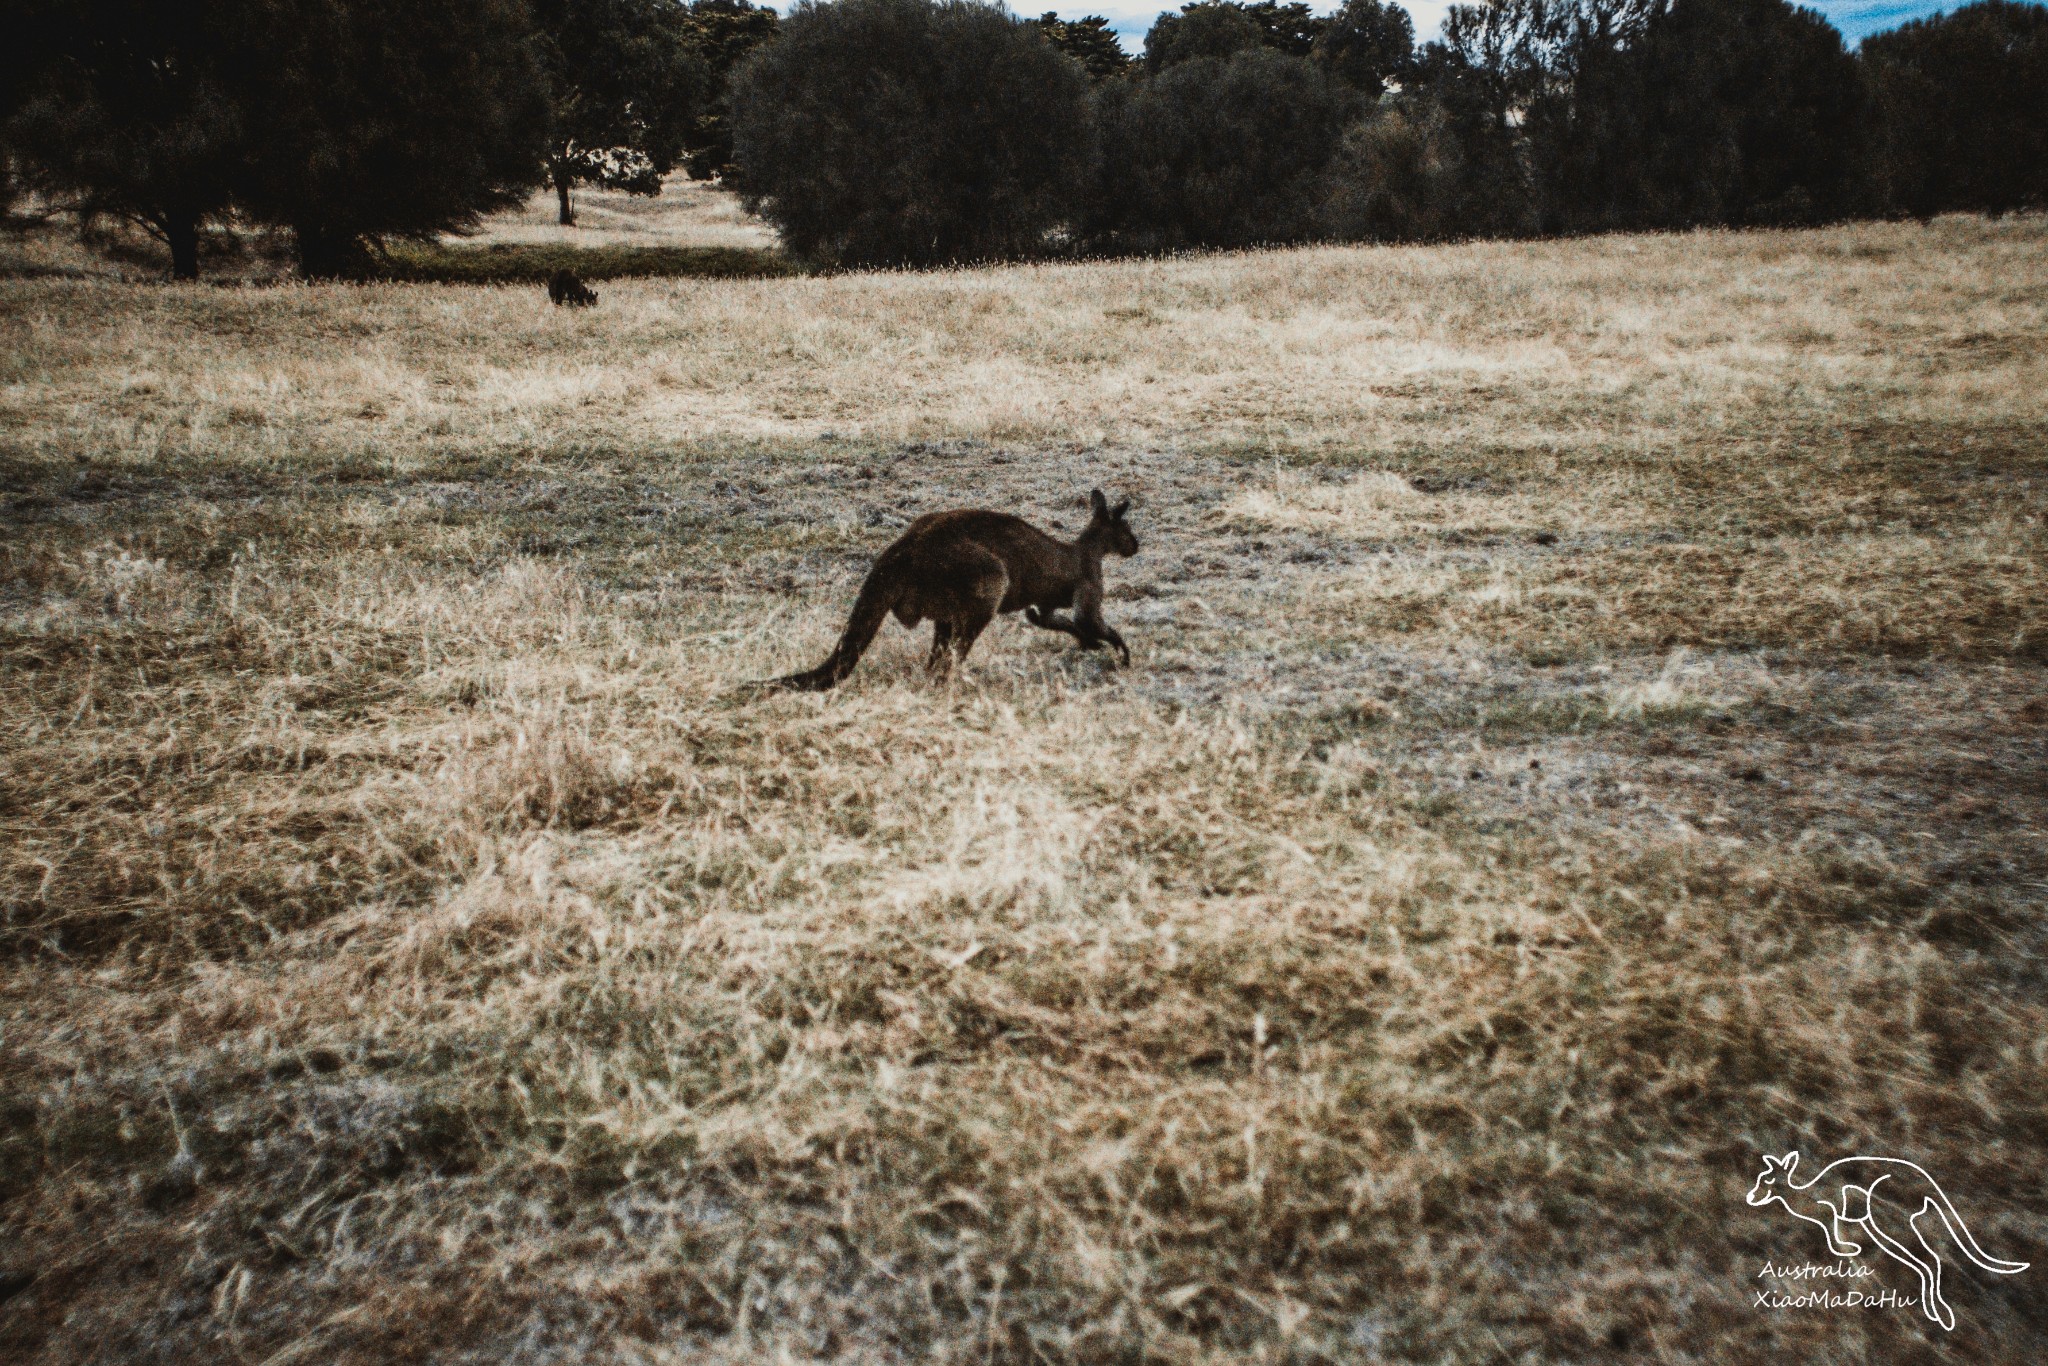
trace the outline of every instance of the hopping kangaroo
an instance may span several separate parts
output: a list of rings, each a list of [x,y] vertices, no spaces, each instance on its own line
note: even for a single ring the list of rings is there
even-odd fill
[[[1801,1155],[1796,1150],[1780,1157],[1764,1156],[1764,1168],[1745,1199],[1753,1208],[1777,1201],[1796,1217],[1822,1227],[1831,1256],[1856,1257],[1863,1249],[1848,1237],[1851,1226],[1859,1225],[1881,1251],[1913,1270],[1920,1280],[1925,1315],[1945,1329],[1954,1328],[1954,1313],[1941,1294],[1942,1263],[1921,1220],[1931,1213],[1938,1216],[1954,1246],[1982,1269],[2003,1275],[2026,1270],[2029,1264],[1995,1259],[1984,1253],[1937,1182],[1917,1164],[1901,1159],[1854,1155],[1831,1163],[1802,1184],[1791,1179]],[[1908,1223],[1925,1255],[1924,1261],[1899,1239],[1879,1228],[1874,1197],[1885,1185],[1884,1197],[1909,1210],[1917,1198],[1920,1206],[1908,1216]]]
[[[1071,544],[1052,538],[1018,517],[986,510],[949,511],[922,516],[878,556],[861,589],[838,645],[818,667],[769,681],[766,686],[819,692],[833,687],[850,674],[889,613],[910,628],[929,618],[935,625],[927,668],[943,673],[964,658],[995,615],[1021,610],[1034,626],[1071,635],[1086,649],[1108,643],[1129,663],[1129,652],[1120,635],[1101,618],[1104,555],[1134,556],[1139,546],[1125,519],[1129,500],[1110,507],[1100,489],[1091,491],[1092,520]],[[1071,618],[1058,617],[1057,610],[1072,607]]]

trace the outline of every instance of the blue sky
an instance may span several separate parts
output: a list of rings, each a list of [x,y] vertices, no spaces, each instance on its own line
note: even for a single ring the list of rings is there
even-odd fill
[[[1841,29],[1852,49],[1863,36],[1891,28],[1905,21],[1958,7],[1943,0],[1802,0],[1808,7],[1817,9]],[[1144,35],[1160,12],[1179,9],[1181,0],[1166,5],[1154,0],[1111,0],[1098,4],[1047,3],[1043,0],[1008,0],[1014,13],[1030,18],[1051,10],[1068,19],[1098,13],[1110,19],[1126,50],[1134,54],[1142,52]],[[1403,0],[1413,19],[1419,41],[1435,37],[1449,0]],[[1327,12],[1337,6],[1312,0],[1318,12]]]

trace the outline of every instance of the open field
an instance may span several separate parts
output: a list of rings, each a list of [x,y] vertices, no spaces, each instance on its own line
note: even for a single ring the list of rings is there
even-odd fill
[[[536,289],[386,285],[185,290],[100,280],[0,279],[0,1357],[13,1361],[2021,1362],[2048,1359],[2048,524],[2048,221],[2024,218],[1776,233],[1269,254],[919,275],[610,283],[596,311],[552,310]],[[1108,614],[1137,654],[1125,671],[1010,619],[949,685],[921,677],[922,642],[891,626],[838,694],[754,699],[734,685],[820,658],[871,555],[917,512],[975,502],[1077,529],[1089,485],[1132,495],[1141,555],[1110,564]],[[1820,1230],[1742,1200],[1765,1154],[1801,1149],[1809,1170],[1851,1152],[1908,1156],[1935,1173],[1989,1253],[2036,1264],[2018,1277],[1948,1263],[1954,1332],[1902,1310],[1759,1309],[1760,1267],[1826,1261]],[[1876,1286],[1915,1292],[1899,1264],[1868,1256]]]

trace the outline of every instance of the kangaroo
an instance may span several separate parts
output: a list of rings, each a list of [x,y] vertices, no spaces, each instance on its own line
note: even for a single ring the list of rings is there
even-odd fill
[[[549,280],[547,287],[550,299],[557,306],[585,307],[595,305],[598,295],[582,282],[576,273],[566,268],[556,270]]]
[[[1957,1211],[1931,1175],[1916,1164],[1902,1159],[1854,1156],[1834,1161],[1801,1185],[1791,1179],[1801,1155],[1795,1150],[1781,1157],[1764,1156],[1764,1168],[1745,1199],[1752,1208],[1778,1201],[1796,1217],[1822,1227],[1831,1256],[1857,1256],[1863,1247],[1847,1238],[1851,1226],[1860,1226],[1881,1251],[1914,1271],[1921,1284],[1923,1313],[1946,1330],[1954,1329],[1954,1313],[1941,1294],[1942,1263],[1919,1220],[1931,1213],[1938,1216],[1954,1246],[1979,1267],[1998,1274],[2016,1274],[2030,1264],[1993,1259],[1979,1247]],[[1916,1197],[1920,1205],[1907,1221],[1926,1256],[1925,1261],[1877,1224],[1874,1197],[1882,1185],[1897,1181],[1885,1196],[1908,1208]]]
[[[1127,524],[1128,498],[1112,507],[1098,488],[1090,492],[1091,520],[1074,542],[1060,542],[1015,516],[986,510],[957,510],[923,515],[878,556],[864,582],[838,645],[818,667],[765,682],[767,687],[809,691],[827,691],[849,676],[888,614],[910,628],[929,618],[935,627],[926,668],[941,675],[964,658],[995,615],[1022,610],[1032,626],[1073,636],[1084,649],[1109,644],[1129,663],[1130,653],[1121,636],[1101,618],[1104,555],[1135,556],[1139,543]],[[1057,615],[1061,608],[1073,608],[1070,618]]]

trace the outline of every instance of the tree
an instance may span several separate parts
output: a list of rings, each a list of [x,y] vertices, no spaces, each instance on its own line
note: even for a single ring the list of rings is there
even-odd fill
[[[25,164],[27,182],[87,217],[110,213],[138,224],[168,247],[174,279],[197,278],[200,226],[229,204],[243,152],[241,118],[224,58],[235,6],[212,0],[80,0],[71,4],[35,6],[27,15],[30,42],[12,58],[6,143]]]
[[[1895,203],[1922,217],[1944,210],[1967,209],[1996,213],[2048,204],[2048,8],[2004,0],[1982,0],[1952,13],[1914,22],[1865,40],[1860,51],[1884,108],[1887,170]]]
[[[776,11],[750,4],[745,0],[695,0],[689,11],[689,24],[694,48],[704,64],[707,84],[688,142],[687,170],[692,179],[734,178],[736,170],[732,146],[728,105],[732,73],[756,48],[773,39],[780,27]]]
[[[1445,16],[1442,39],[1426,45],[1412,66],[1414,113],[1426,106],[1456,150],[1440,162],[1453,168],[1435,189],[1448,230],[1460,235],[1487,236],[1524,234],[1540,226],[1539,184],[1528,131],[1532,122],[1540,128],[1555,85],[1550,49],[1552,22],[1548,0],[1493,0],[1481,5],[1453,5]]]
[[[1243,246],[1301,240],[1314,232],[1323,177],[1356,98],[1308,60],[1255,46],[1221,57],[1203,57],[1177,63],[1141,82],[1106,88],[1099,103],[1103,152],[1093,228],[1107,244],[1143,250]]]
[[[473,226],[482,213],[519,202],[540,179],[550,115],[524,0],[445,0],[422,6],[403,0],[249,0],[251,13],[238,29],[234,70],[241,89],[248,149],[239,198],[253,217],[291,227],[306,276],[343,274],[361,265],[367,247],[387,237],[427,238]]]
[[[1037,29],[997,8],[964,0],[799,0],[777,39],[750,58],[735,77],[731,99],[734,143],[747,203],[775,223],[792,249],[821,261],[848,265],[935,264],[1029,256],[1043,250],[1049,232],[1067,220],[1092,163],[1086,75],[1078,64],[1054,50]]]
[[[1128,74],[1133,66],[1132,58],[1123,49],[1107,18],[1093,14],[1074,21],[1062,21],[1056,12],[1046,12],[1035,22],[1050,43],[1058,50],[1081,63],[1093,79],[1104,80]]]
[[[1379,108],[1346,130],[1329,178],[1330,188],[1318,215],[1325,235],[1336,240],[1427,241],[1453,236],[1463,230],[1460,198],[1465,182],[1462,147],[1442,104],[1425,95],[1400,97]]]
[[[547,175],[557,191],[560,224],[574,223],[571,190],[575,183],[594,183],[645,195],[659,194],[661,181],[681,156],[705,82],[704,66],[694,51],[688,13],[675,0],[534,0],[540,52],[552,99],[552,124],[547,155]]]
[[[1373,101],[1380,98],[1390,82],[1405,81],[1414,59],[1413,23],[1405,10],[1390,0],[1348,0],[1324,22],[1314,44],[1314,57],[1329,73]]]
[[[1179,14],[1162,13],[1146,36],[1145,63],[1148,71],[1156,74],[1178,64],[1204,57],[1226,57],[1250,47],[1264,47],[1291,55],[1308,56],[1324,26],[1306,3],[1280,4],[1273,0],[1247,5],[1231,0],[1198,0],[1184,5]]]
[[[1866,140],[1872,112],[1862,77],[1835,29],[1816,13],[1776,0],[1668,0],[1650,13],[1636,39],[1590,63],[1578,74],[1558,182],[1559,226],[1572,230],[1807,223],[1835,218],[1866,206]]]

